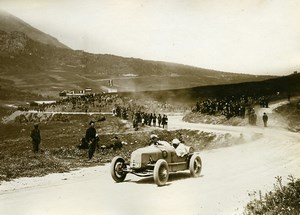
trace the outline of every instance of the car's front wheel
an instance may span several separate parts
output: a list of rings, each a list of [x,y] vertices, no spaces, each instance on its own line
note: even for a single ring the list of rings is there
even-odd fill
[[[199,155],[194,154],[191,158],[189,164],[189,168],[190,172],[193,177],[199,177],[201,173],[202,167],[202,163],[201,159]]]
[[[125,178],[127,173],[123,171],[123,170],[125,166],[125,161],[122,157],[118,156],[117,156],[115,157],[114,157],[111,163],[111,175],[113,179],[117,182],[123,182]]]
[[[168,165],[166,161],[162,159],[161,159],[157,161],[154,167],[154,179],[155,183],[159,186],[163,186],[168,181],[169,173],[169,169]]]

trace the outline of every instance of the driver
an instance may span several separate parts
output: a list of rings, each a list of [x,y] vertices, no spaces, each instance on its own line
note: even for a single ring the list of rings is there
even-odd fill
[[[170,143],[167,142],[162,140],[159,140],[159,137],[155,134],[151,134],[150,136],[150,140],[148,146],[154,145],[155,146],[170,147]]]
[[[150,136],[150,140],[148,145],[150,146],[151,145],[158,145],[159,143],[158,144],[159,139],[157,135],[155,134],[151,134]]]

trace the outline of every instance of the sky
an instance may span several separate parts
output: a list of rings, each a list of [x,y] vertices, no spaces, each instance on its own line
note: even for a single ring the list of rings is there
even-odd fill
[[[296,71],[300,72],[300,0],[294,0],[118,0],[0,0],[0,8],[18,17],[38,29],[55,37],[61,42],[73,49],[77,49],[96,54],[110,54],[119,56],[171,62],[227,72],[263,75],[287,75]]]

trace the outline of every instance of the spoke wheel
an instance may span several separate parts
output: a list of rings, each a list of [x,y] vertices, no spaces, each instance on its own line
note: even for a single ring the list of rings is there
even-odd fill
[[[111,175],[113,179],[117,182],[123,182],[125,179],[127,173],[122,170],[125,168],[125,161],[122,157],[118,156],[114,158],[113,159],[111,163]]]
[[[154,168],[154,179],[155,183],[159,186],[163,186],[168,181],[169,175],[169,169],[168,165],[166,161],[162,159],[161,159],[157,161]]]
[[[199,177],[201,173],[202,167],[202,163],[201,159],[199,155],[194,154],[191,158],[189,164],[189,168],[190,172],[193,177]]]

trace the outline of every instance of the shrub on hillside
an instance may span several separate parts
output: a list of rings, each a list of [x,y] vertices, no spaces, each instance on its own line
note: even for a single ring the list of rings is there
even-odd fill
[[[288,179],[290,182],[285,186],[282,185],[282,177],[278,176],[276,179],[276,184],[274,184],[274,190],[269,192],[262,196],[261,192],[259,192],[259,199],[256,198],[248,203],[245,209],[244,213],[245,215],[260,214],[269,214],[271,215],[276,214],[276,215],[280,214],[285,215],[283,214],[288,214],[293,215],[300,214],[300,179],[296,180],[293,176],[289,176]],[[255,196],[257,193],[252,194]]]
[[[278,107],[275,111],[285,117],[288,122],[289,128],[291,131],[298,132],[300,131],[300,100],[296,100],[298,101],[292,101],[285,105]]]

